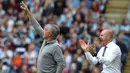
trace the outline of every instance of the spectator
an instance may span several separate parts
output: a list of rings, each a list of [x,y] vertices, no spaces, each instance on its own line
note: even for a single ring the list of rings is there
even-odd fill
[[[82,69],[83,73],[91,73],[89,67],[88,61],[86,60],[84,60],[82,65]]]
[[[125,68],[127,56],[128,54],[128,50],[126,46],[123,41],[123,36],[124,35],[120,34],[119,33],[118,40],[116,43],[120,48],[122,53],[121,57],[122,67],[122,73],[124,69]]]
[[[95,67],[92,69],[92,73],[100,73],[100,68],[99,67]]]
[[[12,63],[11,61],[12,65],[11,63],[12,69],[10,69],[14,72],[19,72],[20,70],[20,68],[22,64],[22,58],[21,58],[19,53],[15,53],[13,58],[12,59]]]
[[[29,67],[30,67],[36,64],[37,51],[36,53],[35,48],[35,47],[33,43],[29,44],[27,51],[26,53],[25,51],[24,57],[28,59],[28,61]]]
[[[0,72],[3,73],[8,73],[9,72],[9,68],[6,62],[4,62],[0,61]]]
[[[114,20],[111,20],[109,27],[114,33],[116,37],[119,33],[120,28],[119,24],[117,24],[116,20],[112,19]]]

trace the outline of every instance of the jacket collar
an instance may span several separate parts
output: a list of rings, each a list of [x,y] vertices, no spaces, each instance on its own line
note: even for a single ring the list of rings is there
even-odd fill
[[[46,41],[45,39],[45,43],[48,44],[52,44],[56,42],[58,40]]]

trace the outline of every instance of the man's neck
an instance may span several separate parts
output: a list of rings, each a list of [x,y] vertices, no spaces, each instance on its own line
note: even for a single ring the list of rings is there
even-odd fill
[[[48,42],[50,42],[56,39],[49,38],[45,40]]]
[[[51,39],[46,39],[47,43],[48,42],[54,41]]]
[[[109,40],[105,42],[104,45],[105,46],[111,42],[113,41],[111,40]]]

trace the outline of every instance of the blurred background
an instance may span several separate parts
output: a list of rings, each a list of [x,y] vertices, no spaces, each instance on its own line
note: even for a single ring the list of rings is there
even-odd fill
[[[58,40],[60,44],[63,48],[66,67],[64,69],[63,73],[100,73],[100,69],[99,65],[94,66],[89,64],[84,55],[84,54],[79,45],[79,39],[89,40],[87,41],[91,44],[95,44],[96,45],[96,49],[97,53],[99,51],[101,46],[99,38],[98,38],[100,33],[102,30],[107,28],[111,29],[114,33],[114,42],[115,42],[120,46],[122,54],[122,59],[121,57],[122,65],[122,73],[130,73],[130,52],[129,54],[130,46],[130,0],[24,0],[35,18],[36,18],[42,27],[48,23],[52,24],[56,24],[60,26],[61,32],[60,37],[59,35]],[[36,73],[37,68],[36,65],[36,60],[40,46],[41,46],[43,39],[38,35],[37,34],[34,29],[31,25],[25,13],[20,8],[20,2],[23,0],[0,0],[0,73]]]

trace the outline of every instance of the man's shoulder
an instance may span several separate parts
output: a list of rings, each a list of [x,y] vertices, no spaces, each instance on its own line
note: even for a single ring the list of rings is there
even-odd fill
[[[61,50],[63,53],[63,47],[57,42],[55,43],[53,48],[56,49]]]
[[[115,42],[113,46],[115,49],[120,49],[120,48]]]
[[[115,48],[119,48],[119,47],[116,43],[112,41],[113,42],[108,43],[110,44],[106,46],[108,47],[113,48],[117,49]]]
[[[108,47],[112,48],[110,49],[117,52],[121,52],[120,49],[120,48],[117,44],[113,42],[114,43],[110,46]]]
[[[58,43],[56,43],[54,44],[55,48],[59,48],[62,49],[63,47]]]

